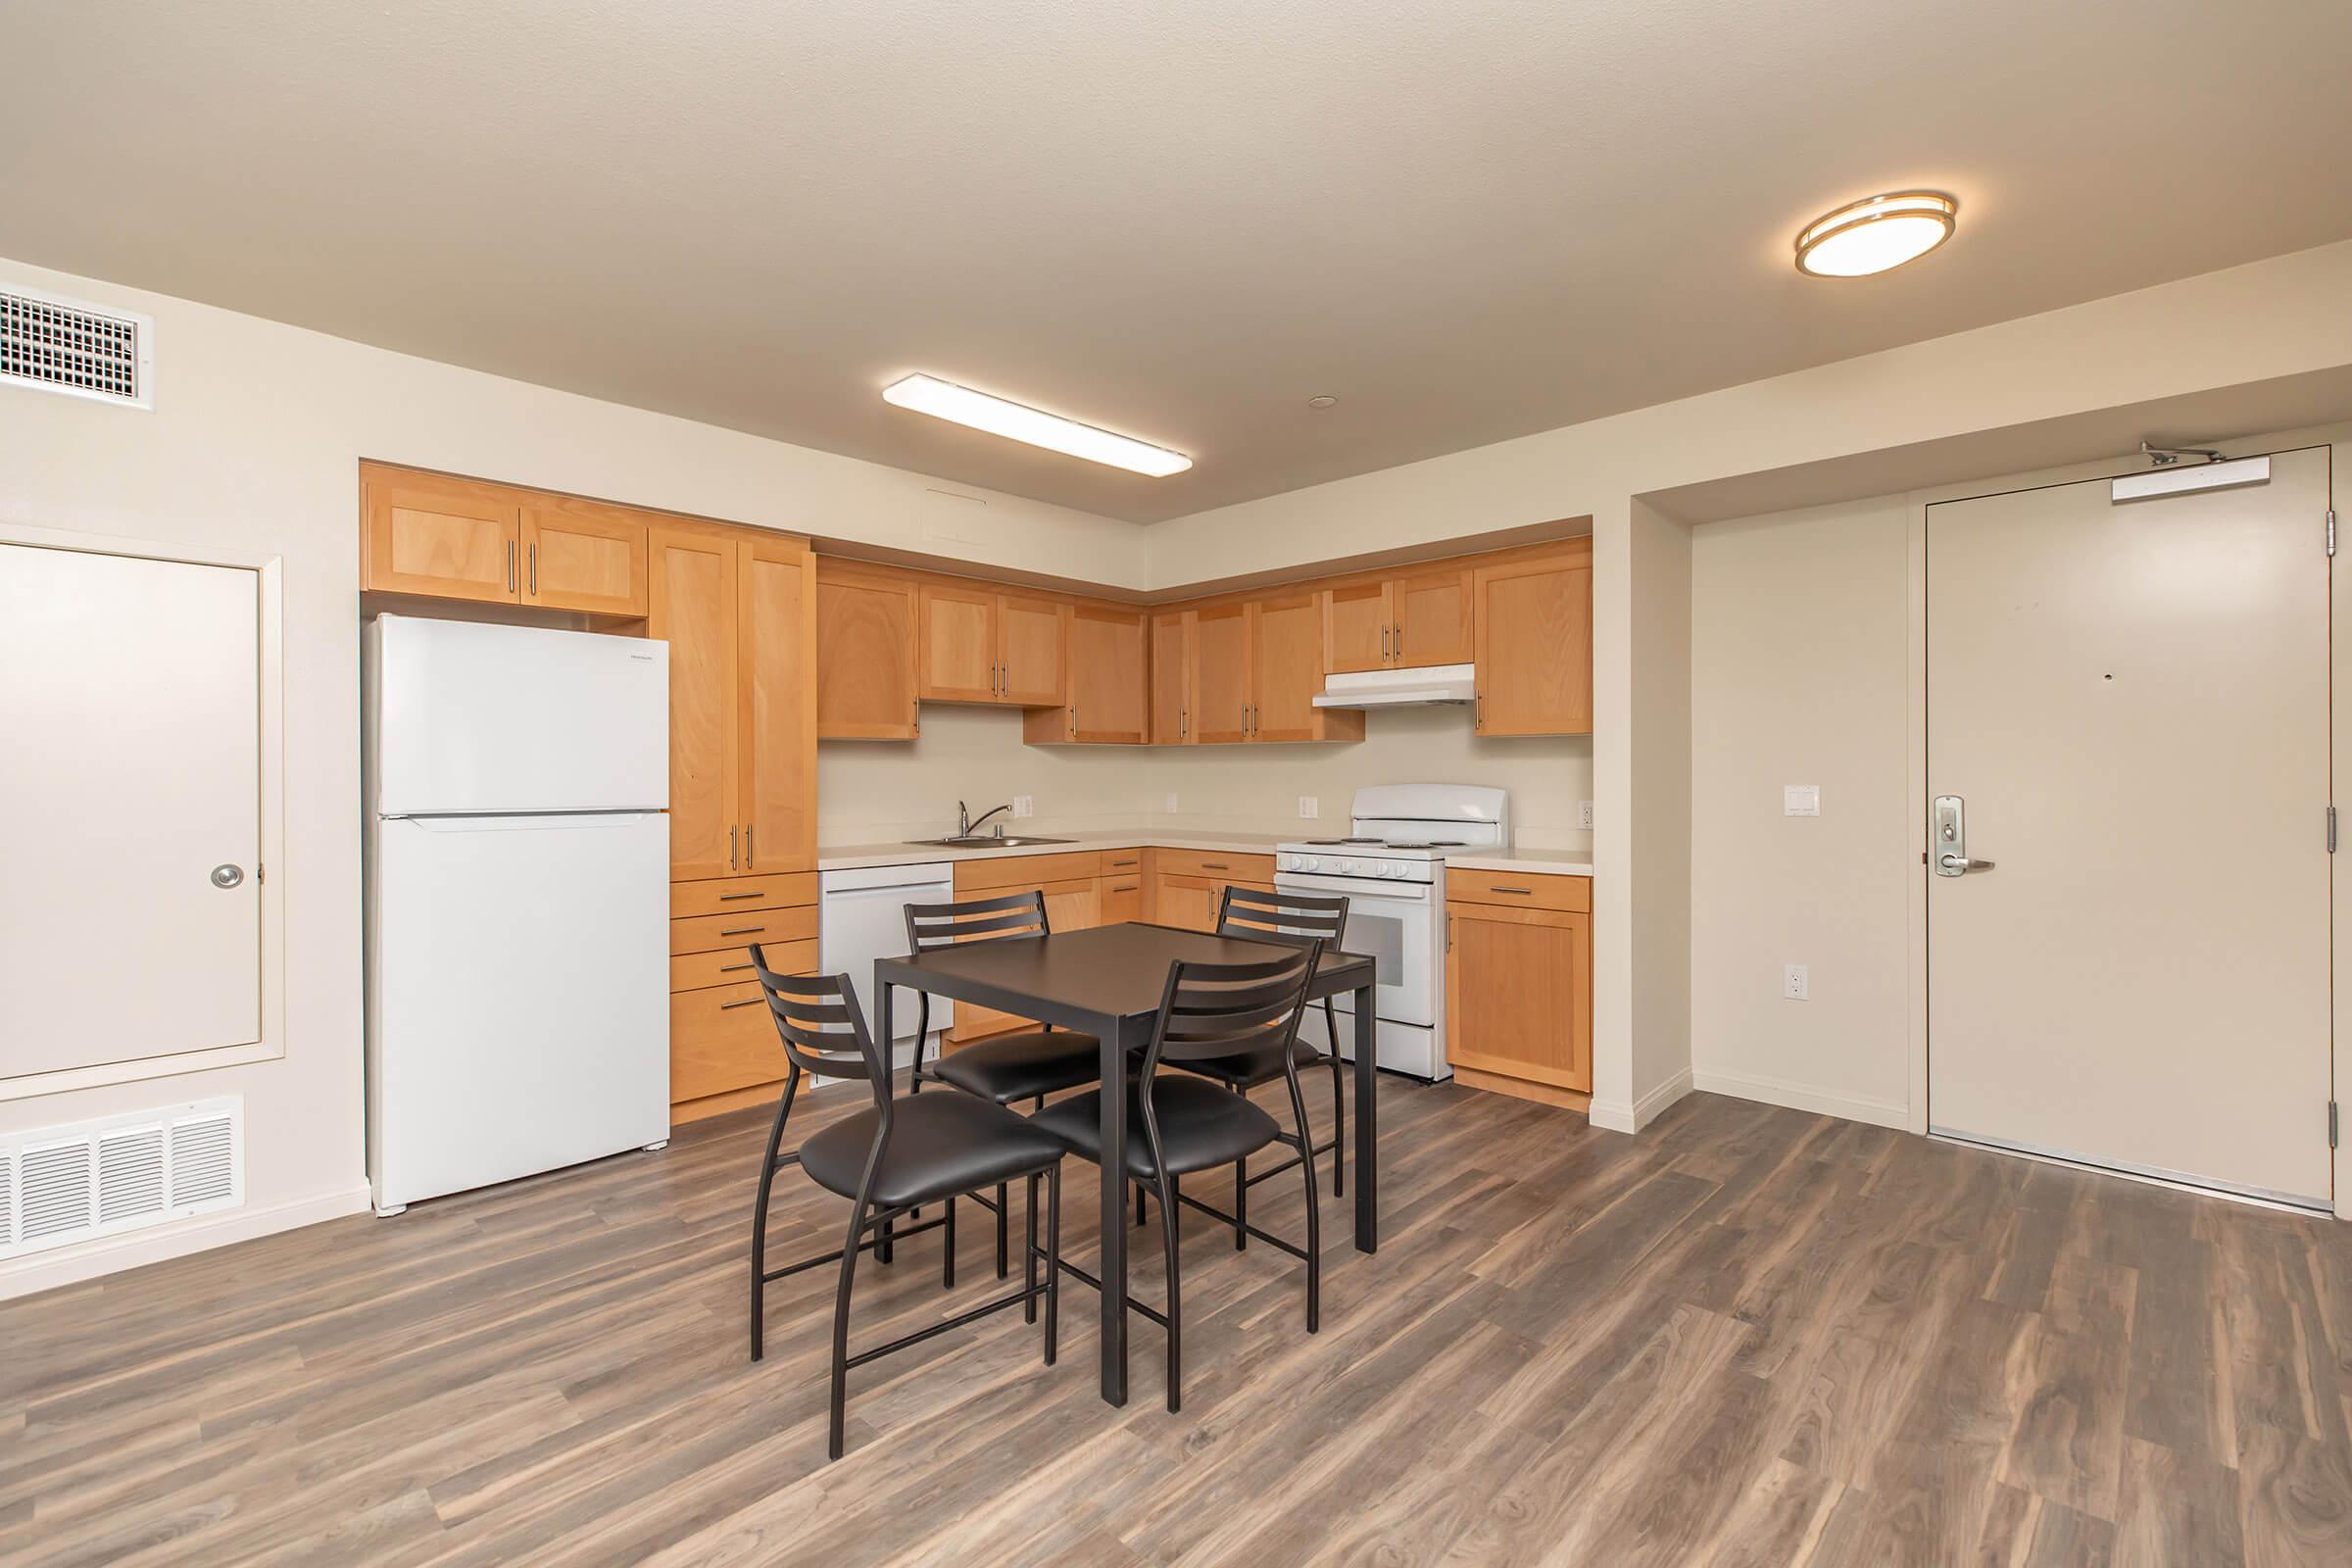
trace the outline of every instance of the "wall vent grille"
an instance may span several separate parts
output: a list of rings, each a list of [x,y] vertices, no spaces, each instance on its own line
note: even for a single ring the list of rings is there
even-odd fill
[[[0,381],[144,409],[152,407],[152,319],[144,316],[103,308],[17,286],[0,286]]]
[[[243,1203],[242,1100],[229,1097],[0,1137],[0,1257],[8,1257]]]

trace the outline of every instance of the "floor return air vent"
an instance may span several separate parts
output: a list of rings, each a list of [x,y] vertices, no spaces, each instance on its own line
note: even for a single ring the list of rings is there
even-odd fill
[[[0,1135],[0,1259],[241,1204],[244,1191],[241,1098],[224,1097],[62,1126]]]
[[[151,410],[153,318],[142,315],[107,308],[0,282],[0,383]]]

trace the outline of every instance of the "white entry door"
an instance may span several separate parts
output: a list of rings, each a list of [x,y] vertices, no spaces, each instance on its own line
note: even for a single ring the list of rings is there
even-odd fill
[[[2328,453],[2320,448],[2276,456],[2268,484],[2116,504],[2104,480],[1931,506],[1927,523],[1929,793],[1960,800],[1966,858],[1992,862],[1959,875],[1929,875],[1929,1118],[1936,1132],[2320,1207],[2330,1196],[2330,935]]]
[[[261,1038],[259,574],[253,569],[0,544],[0,1079],[255,1043]]]

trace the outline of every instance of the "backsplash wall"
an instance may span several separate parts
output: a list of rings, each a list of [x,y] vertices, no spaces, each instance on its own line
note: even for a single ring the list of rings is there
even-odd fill
[[[1592,743],[1589,737],[1479,739],[1465,708],[1410,708],[1369,711],[1362,743],[1154,748],[1024,746],[1017,711],[933,704],[922,708],[922,736],[914,743],[825,741],[818,747],[819,838],[826,847],[928,837],[952,831],[958,797],[976,813],[1024,793],[1035,798],[1036,816],[1023,825],[1037,831],[1168,824],[1312,837],[1344,832],[1352,792],[1361,785],[1404,782],[1448,782],[1495,786],[1509,790],[1515,840],[1532,848],[1589,849],[1592,834],[1578,827],[1578,803],[1592,796]],[[1317,797],[1321,815],[1309,823],[1297,815],[1299,796]],[[1164,799],[1173,792],[1178,809],[1167,813]]]

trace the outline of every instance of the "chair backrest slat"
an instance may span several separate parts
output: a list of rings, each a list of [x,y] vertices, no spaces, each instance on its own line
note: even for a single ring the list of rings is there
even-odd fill
[[[1345,935],[1349,901],[1344,896],[1317,895],[1278,889],[1267,891],[1227,884],[1221,897],[1216,930],[1221,936],[1299,946],[1314,940],[1337,949]]]
[[[1006,940],[1050,935],[1050,926],[1042,890],[933,905],[906,905],[905,913],[909,950],[919,953],[973,940]]]
[[[1270,1045],[1290,1049],[1324,942],[1311,937],[1302,945],[1273,959],[1231,964],[1173,962],[1143,1069],[1147,1083],[1160,1060],[1187,1061],[1233,1054]]]
[[[761,945],[755,944],[749,949],[753,965],[790,1065],[798,1072],[865,1081],[874,1087],[877,1100],[887,1102],[890,1081],[847,975],[783,975],[768,967]]]

